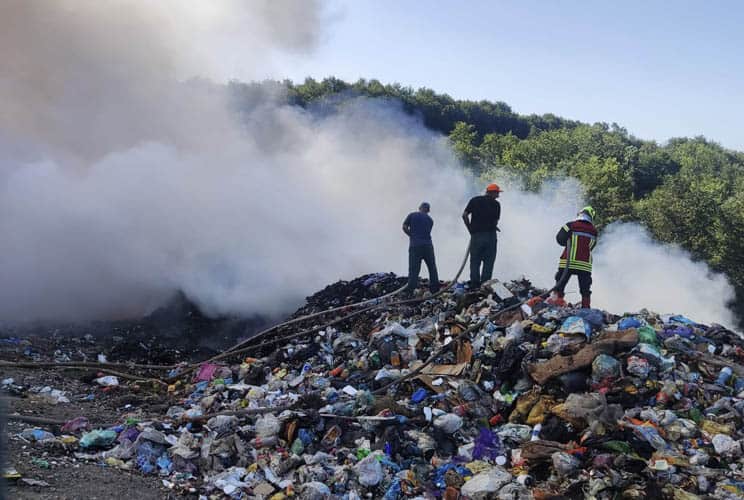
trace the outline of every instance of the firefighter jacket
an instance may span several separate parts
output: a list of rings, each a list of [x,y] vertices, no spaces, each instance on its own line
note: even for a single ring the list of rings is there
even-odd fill
[[[566,224],[561,228],[556,236],[556,240],[559,245],[566,246],[567,242],[570,243],[570,248],[565,248],[560,258],[559,267],[574,270],[592,272],[592,251],[596,243],[597,237],[597,233],[596,229],[592,223],[584,220],[576,220]],[[566,254],[570,251],[570,255]]]

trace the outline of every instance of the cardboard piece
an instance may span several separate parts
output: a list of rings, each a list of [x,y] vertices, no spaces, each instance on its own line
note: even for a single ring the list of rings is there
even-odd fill
[[[554,377],[589,366],[599,354],[606,354],[610,355],[619,350],[626,350],[636,345],[639,339],[637,330],[629,329],[621,332],[609,332],[593,343],[585,346],[575,354],[566,356],[558,355],[554,356],[546,362],[532,363],[528,365],[528,372],[535,382],[541,385]]]

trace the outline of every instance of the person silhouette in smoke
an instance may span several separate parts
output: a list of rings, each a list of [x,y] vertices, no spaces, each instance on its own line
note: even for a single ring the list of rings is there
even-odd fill
[[[422,202],[417,212],[410,213],[403,222],[402,229],[405,234],[409,236],[409,260],[408,283],[404,293],[411,294],[417,288],[422,259],[426,264],[429,275],[429,290],[433,294],[439,290],[439,281],[431,235],[431,231],[433,227],[433,219],[429,216],[430,204],[426,202]]]

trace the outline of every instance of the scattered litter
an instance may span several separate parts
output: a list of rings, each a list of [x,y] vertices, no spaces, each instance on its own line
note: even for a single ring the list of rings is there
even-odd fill
[[[51,485],[50,484],[42,480],[38,480],[29,478],[22,478],[18,481],[26,486],[39,487],[48,487]]]
[[[95,379],[94,381],[98,384],[104,387],[111,387],[118,386],[119,382],[118,377],[114,376],[104,376]]]
[[[267,346],[195,367],[178,381],[160,389],[170,402],[157,417],[136,412],[136,403],[119,405],[132,413],[111,417],[117,425],[93,431],[84,415],[64,424],[61,437],[39,428],[26,429],[20,435],[33,449],[62,444],[75,459],[157,476],[167,490],[204,498],[339,499],[383,498],[504,499],[555,498],[733,498],[744,495],[744,339],[719,325],[703,325],[679,315],[661,316],[645,311],[618,317],[606,311],[551,304],[526,280],[508,283],[492,280],[473,292],[460,287],[414,304],[391,305],[327,327],[318,317],[263,340]],[[332,285],[311,297],[297,318],[336,308],[333,319],[345,306],[389,293],[404,283],[392,274],[378,274]],[[119,385],[116,375],[97,378],[94,383],[107,387]],[[55,390],[42,386],[31,393],[52,396]],[[32,464],[50,467],[49,460],[34,458]],[[4,379],[3,388],[15,385],[14,379]],[[312,333],[296,335],[304,328]]]

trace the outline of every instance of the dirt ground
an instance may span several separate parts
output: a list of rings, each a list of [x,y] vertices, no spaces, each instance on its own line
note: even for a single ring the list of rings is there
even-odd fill
[[[59,426],[33,424],[12,421],[8,423],[8,465],[16,469],[23,478],[8,483],[8,498],[29,499],[109,499],[113,498],[162,499],[188,498],[168,490],[156,476],[144,476],[137,472],[124,471],[99,463],[76,458],[74,454],[76,447],[67,449],[30,442],[19,436],[26,428],[40,428],[55,432]],[[61,420],[69,420],[78,416],[85,416],[94,424],[110,424],[113,416],[128,414],[143,420],[161,410],[164,404],[162,400],[145,392],[133,393],[126,389],[105,390],[81,381],[91,375],[87,371],[65,372],[51,370],[9,369],[0,368],[0,379],[13,378],[16,384],[28,387],[43,385],[66,391],[70,403],[53,404],[33,394],[27,394],[25,398],[5,394],[5,406],[10,413]],[[46,482],[49,486],[30,486],[22,480],[29,479]]]

